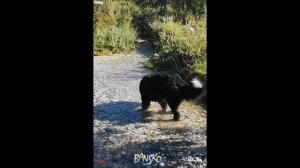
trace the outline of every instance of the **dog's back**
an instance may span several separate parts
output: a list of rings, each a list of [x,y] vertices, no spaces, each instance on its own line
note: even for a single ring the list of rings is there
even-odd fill
[[[168,87],[167,86],[168,80],[168,76],[165,74],[156,74],[154,75],[148,75],[144,76],[140,83],[140,92],[142,96],[145,96],[149,98],[154,101],[158,101],[162,99],[162,97],[165,97],[167,92]]]

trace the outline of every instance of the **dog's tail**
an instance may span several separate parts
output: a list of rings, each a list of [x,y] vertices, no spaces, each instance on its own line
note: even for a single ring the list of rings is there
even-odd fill
[[[191,82],[193,86],[193,87],[198,88],[202,88],[203,86],[203,84],[196,78],[194,78]]]

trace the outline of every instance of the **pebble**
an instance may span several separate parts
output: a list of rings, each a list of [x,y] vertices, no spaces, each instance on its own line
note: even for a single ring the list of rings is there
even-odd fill
[[[112,156],[113,161],[114,160],[118,160],[122,158],[121,154],[116,154]]]

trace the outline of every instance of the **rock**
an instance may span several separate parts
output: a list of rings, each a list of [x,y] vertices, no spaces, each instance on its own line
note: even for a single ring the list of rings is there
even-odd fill
[[[165,164],[162,160],[159,164],[159,167],[165,167]]]
[[[178,152],[177,155],[180,159],[183,155],[183,152]]]
[[[205,159],[202,164],[203,166],[207,166],[207,160]]]
[[[116,161],[116,160],[120,160],[122,158],[121,154],[116,154],[112,156],[112,159]]]
[[[185,162],[185,160],[184,159],[180,159],[178,162],[179,165],[183,165]]]
[[[205,156],[203,153],[198,153],[195,155],[203,160]]]
[[[139,125],[135,125],[134,127],[137,128],[141,128],[143,126]]]
[[[158,148],[163,151],[166,149],[163,147]]]
[[[121,155],[125,156],[126,154],[126,152],[125,151],[121,151]]]
[[[195,161],[200,163],[201,165],[203,161],[201,161],[203,160],[198,157],[197,158],[196,156]]]

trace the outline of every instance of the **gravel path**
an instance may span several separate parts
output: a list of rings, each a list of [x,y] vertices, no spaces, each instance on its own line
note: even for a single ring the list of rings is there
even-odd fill
[[[172,114],[169,108],[166,113],[162,113],[158,104],[152,103],[150,109],[146,112],[142,112],[140,104],[141,102],[138,86],[140,81],[145,74],[150,73],[142,67],[143,63],[151,52],[151,48],[146,45],[142,45],[133,52],[127,55],[106,56],[94,57],[94,168],[106,167],[127,168],[144,167],[148,168],[153,167],[181,167],[202,168],[206,167],[206,111],[190,102],[183,102],[179,108],[182,116],[181,121],[177,122],[172,120]],[[147,155],[154,154],[148,158]]]

